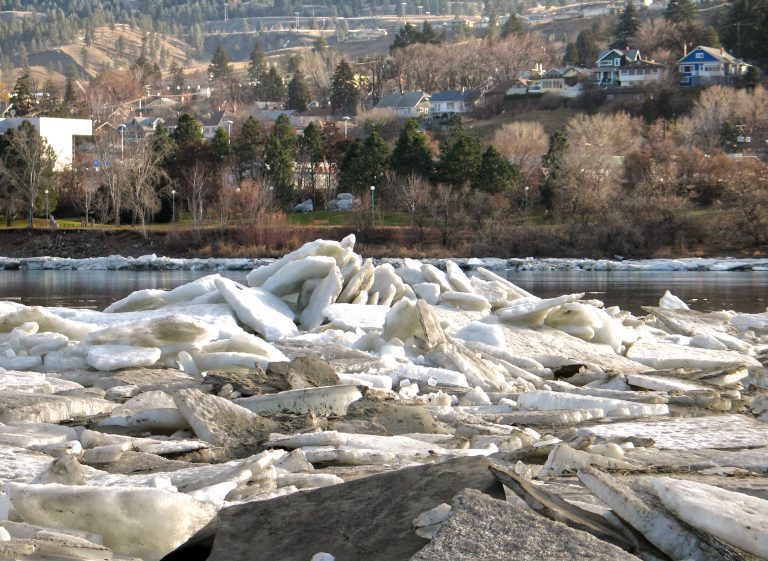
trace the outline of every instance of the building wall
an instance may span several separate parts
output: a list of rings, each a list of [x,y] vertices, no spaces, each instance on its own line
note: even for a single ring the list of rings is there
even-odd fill
[[[92,121],[88,119],[74,119],[41,117],[0,119],[0,132],[4,132],[12,128],[18,128],[22,122],[27,121],[31,123],[41,136],[53,150],[56,157],[55,169],[60,170],[72,164],[73,150],[73,136],[92,136]]]

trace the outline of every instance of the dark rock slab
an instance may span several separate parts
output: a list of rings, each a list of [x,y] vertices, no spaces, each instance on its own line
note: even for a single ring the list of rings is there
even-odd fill
[[[411,561],[527,561],[539,560],[554,561],[639,561],[637,557],[617,547],[602,541],[585,532],[578,531],[472,489],[465,489],[452,502],[452,514],[429,545],[412,557]]]
[[[314,553],[322,551],[331,553],[340,561],[406,561],[428,542],[414,533],[411,522],[419,514],[451,499],[456,493],[465,488],[475,488],[503,499],[503,490],[488,469],[490,462],[484,457],[466,457],[439,464],[419,466],[376,475],[313,491],[294,494],[286,497],[227,508],[220,512],[218,528],[209,561],[307,561]],[[205,559],[192,556],[191,548],[188,556],[180,549],[170,559]]]

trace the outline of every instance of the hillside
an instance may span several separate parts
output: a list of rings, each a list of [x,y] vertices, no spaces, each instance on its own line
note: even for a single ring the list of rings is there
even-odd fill
[[[50,75],[56,82],[64,82],[66,69],[72,66],[82,75],[93,76],[108,68],[118,68],[128,66],[138,58],[141,52],[143,29],[122,24],[117,24],[112,27],[105,26],[96,28],[90,47],[86,45],[83,37],[76,43],[71,43],[30,55],[28,56],[32,77],[42,84]],[[175,61],[182,67],[188,67],[194,64],[195,60],[187,54],[193,51],[187,44],[175,37],[160,38],[160,51],[164,50],[166,54],[164,63],[166,67]]]

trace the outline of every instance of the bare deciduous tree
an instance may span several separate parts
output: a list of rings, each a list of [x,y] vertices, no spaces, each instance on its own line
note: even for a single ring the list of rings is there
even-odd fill
[[[535,184],[541,171],[541,157],[548,152],[549,141],[542,124],[534,121],[516,121],[505,124],[497,130],[490,144],[495,148],[511,162],[517,165],[525,177],[528,185]]]

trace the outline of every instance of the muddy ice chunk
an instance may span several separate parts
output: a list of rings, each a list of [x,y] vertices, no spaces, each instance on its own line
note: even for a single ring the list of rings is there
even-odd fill
[[[220,278],[215,281],[216,286],[241,321],[261,335],[268,341],[275,341],[285,337],[293,336],[298,334],[298,330],[293,321],[294,315],[288,306],[278,298],[264,290],[256,289],[248,289],[228,279]]]
[[[274,428],[274,423],[257,415],[245,408],[235,404],[226,399],[204,393],[195,389],[182,389],[174,395],[174,400],[180,412],[190,424],[198,437],[205,441],[215,445],[230,448],[237,448],[254,446],[264,440],[267,433]]]
[[[55,528],[81,530],[101,535],[105,546],[117,552],[137,556],[147,561],[158,561],[210,521],[216,513],[215,507],[181,493],[175,493],[161,489],[75,486],[53,484],[43,485],[19,484],[9,484],[6,489],[14,509],[24,522]]]
[[[81,396],[66,396],[3,391],[0,395],[0,423],[11,423],[17,421],[35,423],[52,423],[110,413],[116,404],[97,397]]]
[[[118,344],[142,347],[154,347],[163,348],[168,352],[178,352],[209,341],[218,336],[218,331],[202,321],[183,314],[173,314],[168,316],[146,320],[141,320],[110,326],[90,333],[84,340],[85,344],[96,345]]]

